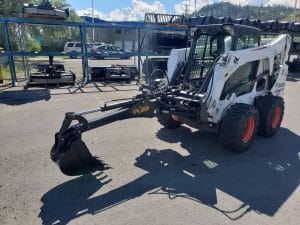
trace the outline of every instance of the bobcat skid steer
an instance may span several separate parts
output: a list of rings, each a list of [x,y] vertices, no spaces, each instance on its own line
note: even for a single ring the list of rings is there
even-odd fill
[[[184,124],[200,129],[204,126],[212,128],[219,132],[221,143],[228,149],[238,152],[245,152],[252,143],[257,133],[263,136],[271,136],[275,134],[280,126],[284,112],[284,105],[283,96],[288,68],[286,63],[291,43],[291,37],[287,35],[280,35],[271,42],[260,46],[260,30],[256,28],[237,24],[216,24],[190,27],[191,47],[184,49],[172,49],[168,61],[168,72],[158,69],[154,70],[145,84],[141,88],[141,93],[130,99],[106,102],[104,106],[88,111],[76,113],[66,113],[61,129],[55,136],[55,143],[51,151],[51,159],[57,163],[62,172],[67,175],[78,175],[106,169],[106,164],[91,155],[87,147],[81,138],[82,133],[115,121],[136,117],[157,117],[159,122],[168,129],[175,129]],[[99,117],[88,121],[84,116],[91,113],[108,111],[113,110],[112,112],[103,114]]]

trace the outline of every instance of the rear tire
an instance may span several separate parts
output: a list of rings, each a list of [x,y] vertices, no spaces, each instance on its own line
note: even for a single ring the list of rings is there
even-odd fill
[[[169,129],[176,129],[180,127],[181,123],[178,121],[174,120],[170,114],[164,114],[164,113],[158,116],[158,122],[166,128]]]
[[[240,153],[245,151],[249,148],[253,141],[257,132],[259,119],[259,114],[256,108],[253,106],[245,104],[235,104],[229,109],[227,113],[223,118],[221,123],[220,134],[220,140],[224,147],[229,150]]]
[[[259,111],[260,118],[259,127],[259,134],[263,136],[268,137],[275,135],[279,128],[281,124],[283,118],[284,112],[284,102],[282,98],[277,96],[265,96],[260,99],[259,99],[257,103],[257,107]]]
[[[72,59],[76,59],[78,57],[76,56],[68,56]],[[71,53],[78,53],[75,51],[71,51]]]

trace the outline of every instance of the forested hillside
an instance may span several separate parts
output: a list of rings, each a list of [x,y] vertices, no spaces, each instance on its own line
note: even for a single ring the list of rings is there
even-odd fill
[[[244,6],[236,5],[226,2],[222,2],[209,5],[202,8],[197,12],[197,16],[204,16],[211,15],[217,17],[229,16],[233,18],[242,18],[259,19],[263,21],[272,20],[290,20],[293,13],[293,8],[281,5],[267,6],[254,6],[248,5]]]

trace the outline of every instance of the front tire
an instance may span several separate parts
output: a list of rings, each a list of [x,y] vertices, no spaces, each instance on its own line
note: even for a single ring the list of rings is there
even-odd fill
[[[220,140],[225,148],[238,153],[246,151],[250,146],[253,142],[254,139],[257,132],[259,119],[259,114],[256,108],[253,106],[245,104],[235,104],[229,109],[227,113],[223,118],[221,123],[220,132]]]
[[[158,116],[158,122],[166,128],[169,129],[176,129],[180,127],[181,123],[179,121],[175,120],[175,117],[169,114],[162,114]]]
[[[284,102],[282,98],[277,96],[265,96],[260,99],[259,99],[257,103],[257,107],[259,111],[260,118],[259,127],[259,134],[263,136],[268,137],[275,135],[279,128],[281,124],[283,118],[284,112]]]

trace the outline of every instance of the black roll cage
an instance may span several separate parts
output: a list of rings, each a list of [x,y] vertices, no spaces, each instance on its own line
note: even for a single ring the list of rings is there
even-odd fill
[[[189,40],[191,40],[190,52],[188,58],[187,62],[185,66],[185,80],[189,82],[189,78],[193,63],[194,63],[194,57],[197,41],[200,35],[208,35],[215,36],[220,45],[219,37],[231,36],[232,40],[230,51],[234,51],[237,49],[238,39],[241,35],[245,34],[248,35],[252,35],[256,37],[258,42],[258,47],[260,44],[260,36],[261,30],[257,28],[238,24],[212,24],[208,25],[189,26]],[[224,43],[221,43],[221,47],[224,52]],[[218,57],[216,55],[215,59]],[[202,60],[204,61],[204,57]],[[222,53],[218,54],[221,55]]]

